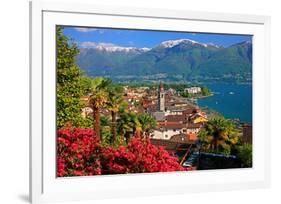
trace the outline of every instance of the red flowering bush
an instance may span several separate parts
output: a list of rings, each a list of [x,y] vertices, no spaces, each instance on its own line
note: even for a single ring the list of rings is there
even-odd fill
[[[171,155],[162,147],[157,147],[151,144],[149,140],[147,139],[134,138],[129,142],[128,147],[121,146],[116,149],[109,147],[102,147],[98,141],[92,129],[82,129],[76,128],[70,129],[64,128],[59,130],[58,129],[57,150],[57,176],[61,177],[68,176],[85,176],[105,174],[143,173],[154,172],[159,172],[180,171],[185,170],[179,165],[177,157]]]
[[[101,175],[101,167],[99,158],[101,153],[101,147],[97,140],[93,130],[91,129],[82,129],[76,128],[70,129],[65,128],[58,130],[57,147],[57,176],[61,177],[64,176],[78,176]]]
[[[151,144],[148,139],[135,138],[130,141],[127,148],[122,146],[117,149],[108,148],[103,150],[103,157],[101,160],[103,168],[103,173],[106,174],[136,173],[162,172],[178,171],[185,170],[179,165],[178,160],[175,156],[171,156],[163,147],[157,147]]]

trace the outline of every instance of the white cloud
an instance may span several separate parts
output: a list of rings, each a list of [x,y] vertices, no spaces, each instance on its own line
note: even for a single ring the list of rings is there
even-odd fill
[[[93,42],[82,42],[78,44],[81,46],[79,47],[86,48],[90,48],[98,46],[97,45],[97,43]]]
[[[79,47],[84,48],[94,48],[98,50],[112,52],[117,52],[121,51],[124,52],[145,52],[150,50],[150,48],[145,48],[127,47],[123,47],[115,44],[109,43],[99,42],[101,43],[86,41],[85,42],[81,42],[79,43]]]
[[[79,27],[75,27],[74,29],[79,32],[91,32],[96,31],[99,29],[91,28]]]
[[[84,41],[86,42],[81,42],[80,45],[80,47],[85,48],[95,48],[99,46],[112,47],[117,46],[111,43],[99,43],[88,41]]]
[[[129,41],[128,43],[131,47],[132,45],[133,47],[134,43],[133,41]]]

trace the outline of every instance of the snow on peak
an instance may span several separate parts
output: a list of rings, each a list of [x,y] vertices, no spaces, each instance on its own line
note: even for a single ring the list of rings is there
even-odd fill
[[[143,53],[148,51],[152,49],[150,48],[145,48],[147,47],[142,48],[132,47],[123,47],[115,44],[109,43],[101,43],[93,42],[87,41],[89,42],[82,42],[78,45],[82,48],[90,48],[95,49],[100,51],[111,52],[116,52],[135,53]],[[169,40],[161,42],[156,48],[171,48],[182,43],[194,45],[200,45],[206,47],[210,46],[213,47],[219,48],[221,47],[212,43],[205,44],[207,43],[202,43],[189,39],[179,39],[175,40]]]
[[[212,46],[217,48],[221,48],[222,46],[217,45],[213,43],[209,43],[206,45]]]
[[[210,44],[201,43],[190,39],[178,39],[176,40],[172,40],[164,41],[161,43],[160,43],[158,47],[163,48],[170,48],[175,46],[181,43],[196,44],[201,45],[205,47],[211,46],[218,47],[220,46],[215,45],[210,43]]]
[[[113,52],[146,52],[150,50],[150,48],[144,48],[128,47],[124,47],[120,46],[110,43],[105,43],[87,42],[82,42],[81,44],[80,42],[80,47],[83,48],[91,48],[96,49],[100,51]]]
[[[249,41],[245,41],[244,44],[252,44],[252,41],[248,40]]]
[[[170,48],[175,46],[183,42],[189,42],[193,44],[196,43],[195,41],[187,39],[180,39],[176,40],[170,40],[164,41],[160,43],[159,47],[166,48]]]

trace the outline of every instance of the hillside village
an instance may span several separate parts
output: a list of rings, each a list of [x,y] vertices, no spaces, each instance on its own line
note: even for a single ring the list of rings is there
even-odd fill
[[[150,90],[149,87],[142,87],[132,88],[124,85],[124,97],[128,105],[127,109],[129,112],[140,113],[147,113],[151,115],[156,119],[157,123],[157,127],[153,129],[149,130],[149,138],[153,139],[179,141],[184,142],[197,140],[197,135],[204,123],[208,121],[205,113],[196,106],[182,97],[178,96],[176,90],[172,89],[164,90],[163,83],[160,83],[159,88],[154,90]],[[91,106],[87,106],[81,110],[84,117],[93,113]],[[200,87],[193,87],[187,90],[193,92],[191,93],[196,93],[196,91],[200,91]],[[81,100],[87,101],[89,97],[86,96],[81,98]],[[108,115],[109,113],[103,110],[103,114]]]
[[[176,90],[172,88],[164,89],[164,85],[161,81],[156,89],[154,88],[143,86],[132,87],[128,86],[123,86],[124,95],[124,99],[127,105],[126,111],[137,114],[143,113],[148,114],[156,120],[157,124],[156,126],[142,133],[142,136],[150,139],[151,143],[155,145],[164,147],[167,151],[178,154],[181,158],[181,164],[182,166],[185,159],[191,154],[194,149],[198,151],[199,134],[202,129],[204,129],[204,125],[208,122],[208,115],[196,105],[186,98],[182,97]],[[241,136],[243,141],[248,144],[252,144],[252,128],[251,124],[244,124],[240,126],[241,130]],[[184,89],[185,92],[191,94],[200,94],[201,88],[196,86],[192,86]],[[92,117],[93,111],[90,104],[82,109],[82,115],[85,117],[89,116]],[[100,111],[104,116],[111,117],[110,113],[106,108]],[[85,96],[80,99],[85,102],[89,101],[89,96]]]

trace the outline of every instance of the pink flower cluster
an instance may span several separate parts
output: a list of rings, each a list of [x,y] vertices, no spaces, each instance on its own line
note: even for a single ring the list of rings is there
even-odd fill
[[[57,176],[61,177],[66,176],[77,176],[100,175],[101,173],[100,157],[101,151],[101,145],[98,143],[93,130],[91,129],[80,129],[78,128],[68,129],[65,128],[58,130],[57,147]]]
[[[141,139],[136,137],[131,140],[127,148],[122,146],[117,149],[108,148],[103,150],[103,158],[101,161],[105,174],[111,174],[134,173],[139,173],[162,172],[180,171],[184,170],[179,164],[178,159],[174,156],[170,155],[163,147],[158,148],[150,143],[149,139]]]
[[[92,129],[81,129],[77,128],[69,129],[66,128],[58,130],[57,149],[57,176],[61,177],[68,176],[85,176],[105,174],[145,173],[154,172],[161,172],[180,171],[184,170],[179,164],[178,160],[175,156],[171,155],[162,147],[156,147],[150,143],[149,139],[142,139],[138,137],[133,138],[129,143],[127,147],[121,146],[116,149],[109,147],[102,147],[98,141]]]

